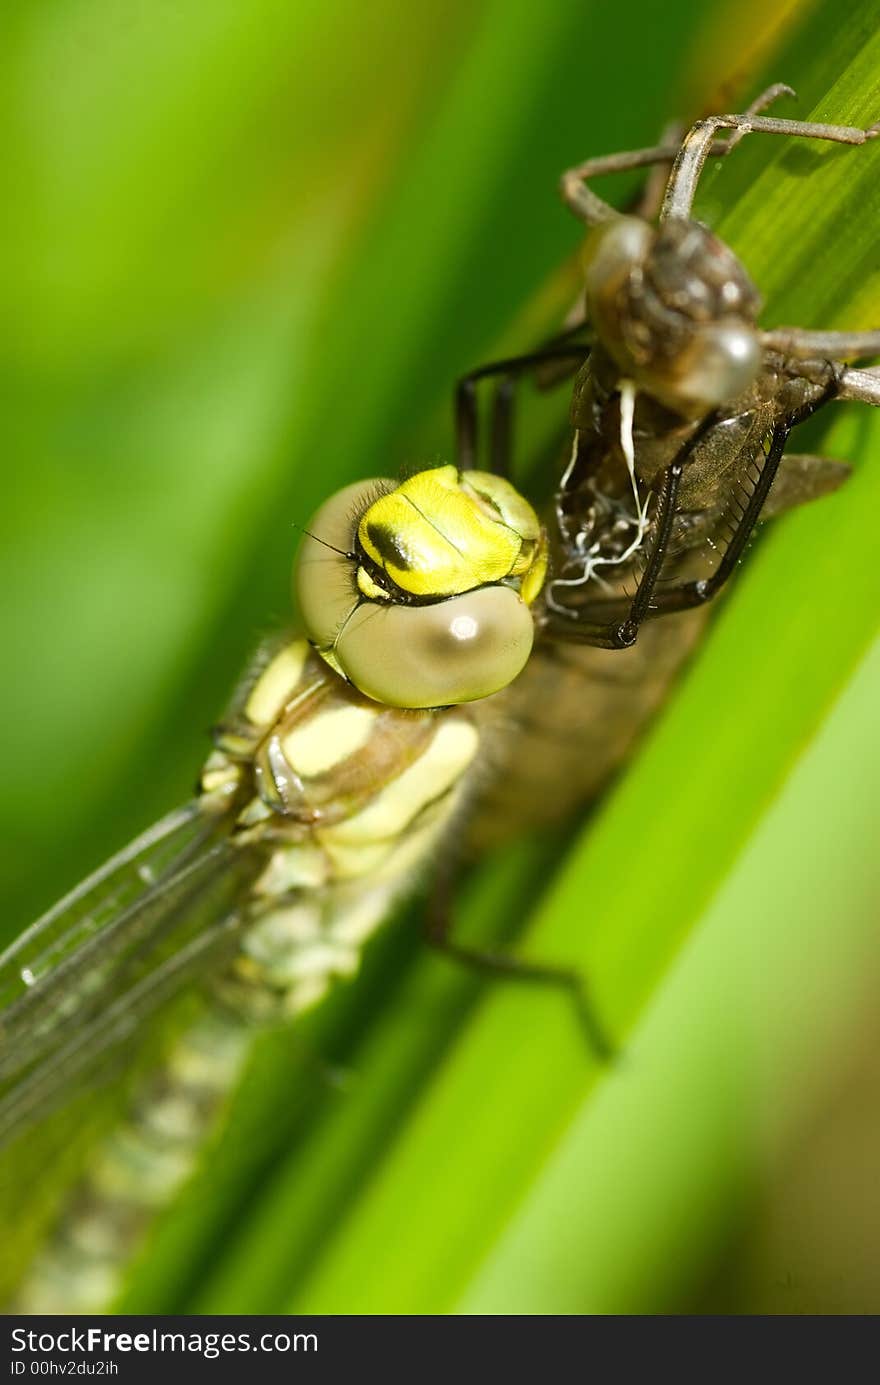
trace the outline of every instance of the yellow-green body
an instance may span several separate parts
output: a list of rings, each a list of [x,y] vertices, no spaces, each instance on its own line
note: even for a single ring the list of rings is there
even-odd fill
[[[321,1000],[335,980],[354,975],[365,943],[432,852],[463,803],[481,739],[470,715],[459,710],[411,711],[379,706],[345,684],[301,638],[283,645],[243,690],[203,771],[201,806],[206,815],[225,818],[234,843],[259,857],[260,867],[240,905],[246,922],[237,953],[206,983],[206,1010],[175,1039],[132,1103],[129,1114],[96,1151],[58,1226],[15,1295],[13,1310],[24,1313],[95,1312],[112,1300],[125,1265],[151,1219],[185,1183],[248,1061],[254,1040],[264,1027],[294,1018]]]

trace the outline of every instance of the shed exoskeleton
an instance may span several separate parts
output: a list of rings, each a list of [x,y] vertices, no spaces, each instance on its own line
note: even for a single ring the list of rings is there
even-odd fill
[[[556,522],[551,534],[551,573],[540,618],[543,636],[619,650],[634,644],[645,620],[705,605],[731,576],[759,519],[832,490],[848,474],[845,465],[819,457],[784,454],[791,430],[833,399],[880,403],[880,373],[846,364],[880,354],[880,331],[847,333],[758,327],[761,297],[734,252],[689,213],[706,156],[724,156],[750,131],[860,145],[880,134],[880,126],[858,128],[772,118],[761,114],[778,96],[794,93],[779,83],[762,94],[745,113],[699,120],[680,143],[668,139],[651,148],[590,160],[562,175],[561,190],[566,204],[588,227],[583,324],[534,354],[481,367],[460,382],[458,398],[463,456],[476,457],[476,383],[500,376],[492,457],[504,467],[512,385],[523,375],[560,359],[577,365],[570,412],[573,437],[570,459],[556,498]],[[655,228],[647,215],[620,214],[588,186],[594,176],[649,166],[671,166]]]

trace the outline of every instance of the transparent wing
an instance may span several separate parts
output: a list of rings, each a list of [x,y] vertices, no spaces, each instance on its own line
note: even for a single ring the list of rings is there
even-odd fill
[[[237,848],[229,839],[227,821],[205,815],[195,802],[166,816],[105,864],[33,924],[0,956],[0,1144],[5,1143],[80,1088],[82,1077],[98,1080],[112,1068],[113,1054],[142,1027],[144,1019],[191,980],[205,976],[233,946],[241,923],[240,900],[261,861],[255,851]]]
[[[197,848],[210,829],[208,820],[195,800],[162,818],[106,862],[47,911],[0,954],[0,1016],[6,1019],[10,1008],[37,983],[79,952],[115,917],[119,919],[127,905],[134,904],[149,886],[165,876],[169,865],[180,864],[190,843]]]

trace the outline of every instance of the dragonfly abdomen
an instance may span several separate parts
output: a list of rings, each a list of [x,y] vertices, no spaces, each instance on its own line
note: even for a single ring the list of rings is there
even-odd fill
[[[638,643],[628,650],[612,651],[586,646],[538,643],[525,673],[485,710],[493,718],[485,730],[486,754],[494,772],[488,777],[467,836],[472,850],[480,852],[518,833],[564,820],[577,808],[594,801],[623,764],[665,698],[699,638],[709,613],[705,610],[686,612],[643,629]]]
[[[320,1001],[335,982],[356,973],[363,947],[426,859],[460,803],[481,740],[469,713],[455,709],[408,711],[368,702],[298,640],[283,647],[241,694],[205,768],[201,803],[206,814],[227,816],[232,842],[263,859],[239,906],[242,924],[239,948],[218,973],[203,979],[204,1011],[173,1040],[155,1070],[139,1085],[125,1117],[96,1149],[51,1237],[19,1289],[13,1310],[24,1313],[69,1313],[101,1310],[118,1293],[125,1268],[148,1227],[191,1175],[249,1061],[254,1039],[267,1026],[295,1018]]]

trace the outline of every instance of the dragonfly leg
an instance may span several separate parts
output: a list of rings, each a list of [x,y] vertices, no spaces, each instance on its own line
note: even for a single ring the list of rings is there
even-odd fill
[[[575,333],[584,331],[580,323],[575,329],[551,341],[535,352],[490,363],[472,370],[458,381],[455,393],[456,459],[460,470],[474,469],[478,465],[480,449],[478,387],[481,382],[491,379],[498,381],[493,403],[489,442],[489,470],[509,478],[512,468],[512,421],[516,386],[522,377],[547,363],[565,361],[579,366],[589,353],[589,344],[568,340]]]
[[[476,972],[503,980],[556,988],[570,998],[589,1046],[599,1061],[608,1062],[616,1056],[617,1050],[606,1034],[594,1010],[583,976],[576,969],[524,960],[501,951],[485,950],[460,943],[451,936],[454,920],[451,905],[451,875],[445,871],[438,879],[428,907],[425,938],[429,945],[455,962]]]

